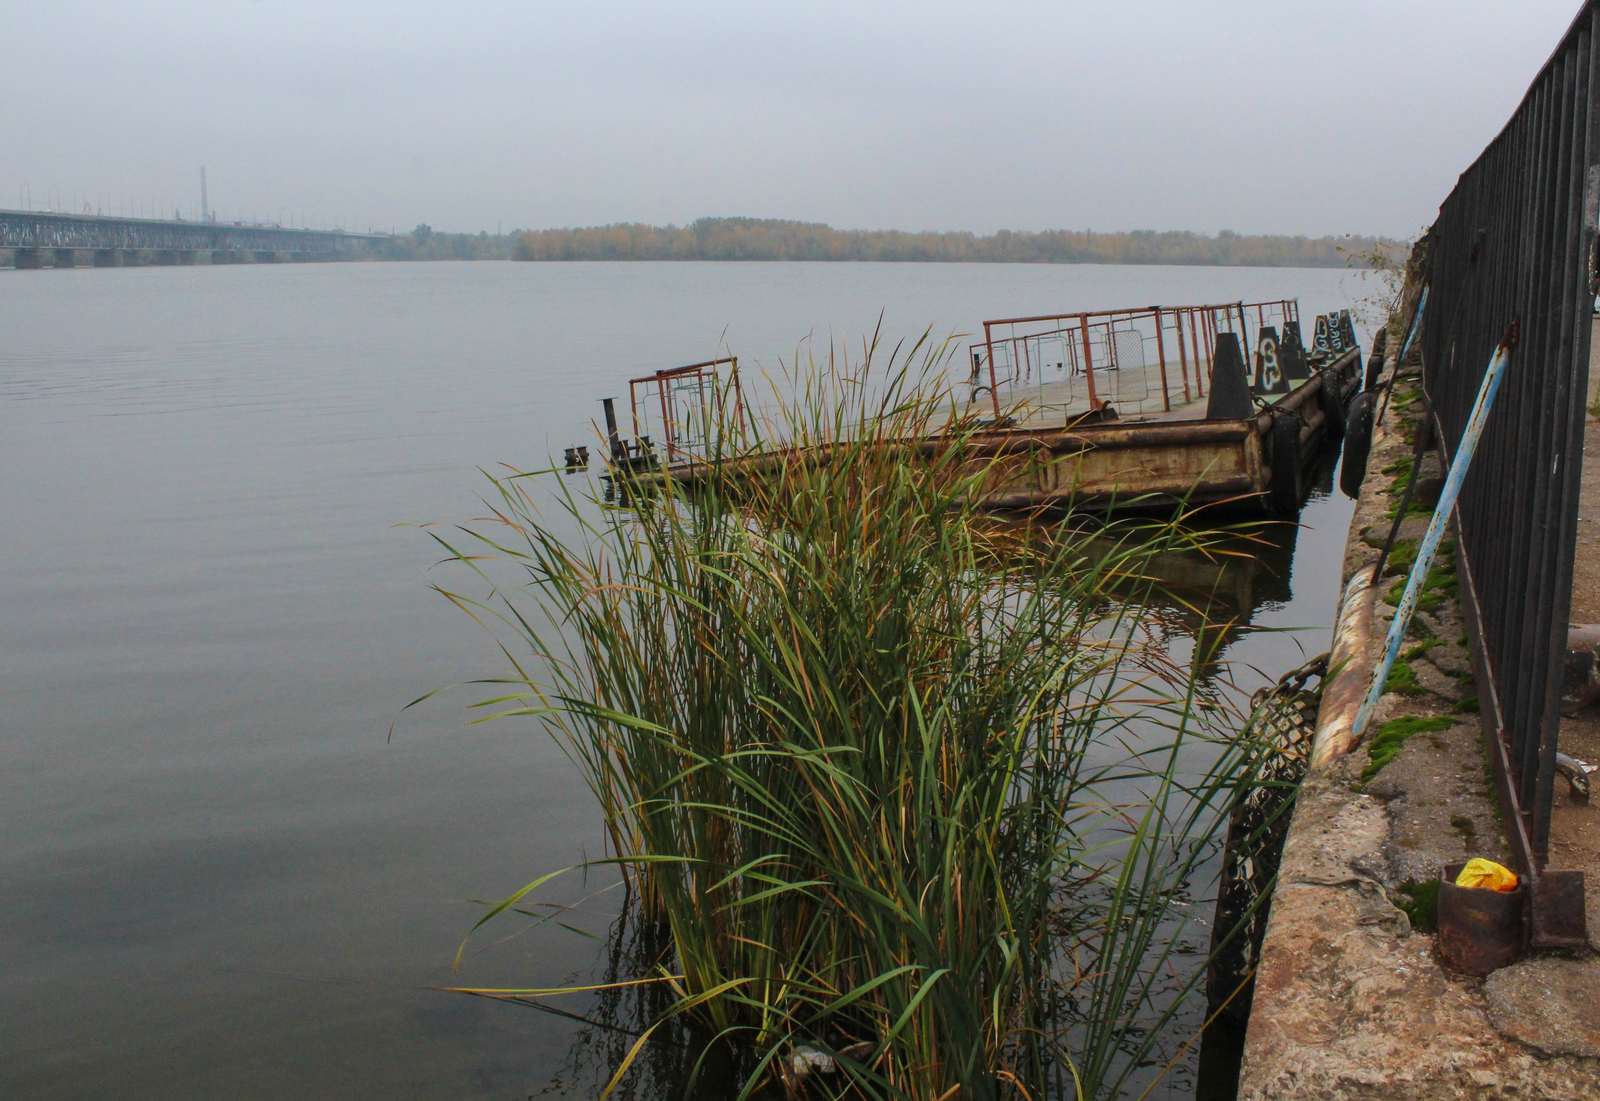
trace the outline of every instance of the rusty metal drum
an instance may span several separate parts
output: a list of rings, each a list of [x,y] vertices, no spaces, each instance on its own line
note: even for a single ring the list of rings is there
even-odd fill
[[[1514,891],[1504,892],[1481,888],[1459,888],[1454,881],[1464,865],[1458,863],[1445,866],[1440,881],[1437,914],[1439,952],[1445,964],[1453,969],[1475,975],[1484,975],[1515,962],[1523,956],[1526,942],[1524,918],[1528,898],[1526,882],[1520,882]]]

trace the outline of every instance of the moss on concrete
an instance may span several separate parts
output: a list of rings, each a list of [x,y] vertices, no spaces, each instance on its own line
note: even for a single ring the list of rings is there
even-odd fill
[[[1370,740],[1368,750],[1370,762],[1361,774],[1362,781],[1369,780],[1396,756],[1409,738],[1419,733],[1444,730],[1454,725],[1455,720],[1447,716],[1406,716],[1390,720],[1380,725],[1376,733]]]
[[[1414,930],[1425,933],[1436,932],[1439,885],[1437,880],[1409,881],[1399,887],[1394,900],[1397,907],[1407,915]]]
[[[1391,667],[1385,680],[1384,691],[1396,693],[1407,696],[1421,695],[1424,691],[1410,662],[1398,659]]]
[[[1420,542],[1414,539],[1397,539],[1385,564],[1385,573],[1393,575],[1404,575],[1409,573],[1415,561]]]
[[[1448,599],[1454,601],[1458,591],[1458,582],[1454,562],[1454,544],[1452,540],[1446,540],[1440,543],[1439,551],[1425,576],[1418,594],[1417,607],[1430,612],[1438,610]],[[1384,599],[1390,605],[1398,607],[1406,587],[1407,577],[1398,577],[1386,593]]]

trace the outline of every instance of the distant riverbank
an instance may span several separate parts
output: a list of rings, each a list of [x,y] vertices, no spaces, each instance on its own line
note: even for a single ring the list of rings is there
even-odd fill
[[[1400,249],[1401,243],[1384,238],[1357,235],[1333,236],[1244,235],[1225,230],[1214,236],[1184,231],[1107,232],[1060,230],[1021,232],[1002,230],[987,236],[961,231],[840,230],[821,223],[749,218],[704,218],[685,226],[624,223],[603,226],[523,231],[515,236],[510,258],[527,261],[624,260],[838,261],[1155,264],[1219,266],[1328,267],[1368,266],[1370,256]]]

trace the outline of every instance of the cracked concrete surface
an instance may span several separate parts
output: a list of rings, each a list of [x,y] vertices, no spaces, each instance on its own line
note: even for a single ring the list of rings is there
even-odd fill
[[[1404,862],[1397,863],[1390,803],[1359,790],[1360,756],[1351,754],[1303,787],[1273,904],[1271,923],[1259,970],[1239,1095],[1242,1101],[1381,1098],[1385,1101],[1501,1097],[1562,1100],[1600,1096],[1600,1059],[1573,1057],[1559,1059],[1498,1029],[1481,981],[1450,975],[1436,960],[1432,936],[1414,932],[1406,915],[1394,904],[1395,880],[1405,876]],[[1498,972],[1503,1016],[1517,1016],[1522,1001],[1549,1004],[1519,973],[1546,963],[1531,961]]]

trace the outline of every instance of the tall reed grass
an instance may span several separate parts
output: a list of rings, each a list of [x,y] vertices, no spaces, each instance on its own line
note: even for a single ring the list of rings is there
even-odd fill
[[[1150,1077],[1163,1026],[1200,975],[1174,975],[1179,911],[1172,904],[1211,856],[1229,792],[1250,779],[1251,753],[1205,729],[1187,668],[1142,640],[1139,624],[1150,559],[1193,540],[1178,523],[1117,524],[1099,531],[1093,556],[1063,527],[1047,538],[986,518],[976,500],[991,461],[974,456],[972,425],[936,381],[950,351],[926,340],[883,357],[872,344],[854,364],[834,354],[774,388],[758,424],[714,418],[707,478],[691,497],[672,485],[631,487],[628,507],[611,507],[566,479],[551,493],[533,476],[496,477],[487,521],[464,528],[471,545],[440,537],[454,559],[491,578],[489,559],[518,567],[517,585],[440,590],[499,634],[511,670],[480,705],[488,718],[537,720],[565,749],[592,791],[641,921],[658,922],[670,947],[643,979],[670,992],[663,1018],[687,1017],[740,1064],[744,1095],[768,1086],[810,1096],[917,1099],[1114,1095]],[[794,447],[751,478],[736,453],[781,438]],[[483,921],[525,904],[547,874],[496,906]],[[832,1057],[834,1071],[806,1076],[805,1048]],[[936,438],[912,462],[898,440]],[[648,1033],[621,1058],[613,1087],[648,1041]]]

